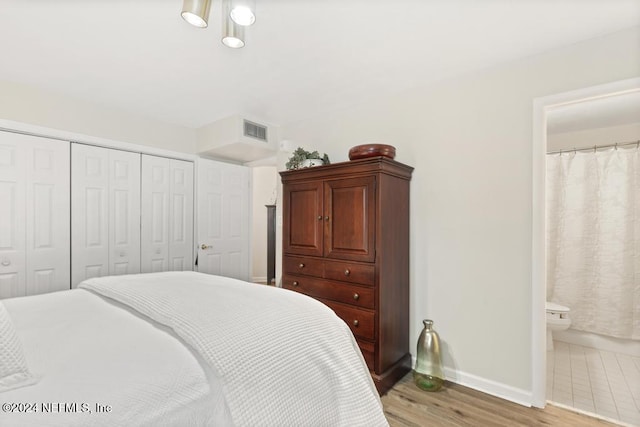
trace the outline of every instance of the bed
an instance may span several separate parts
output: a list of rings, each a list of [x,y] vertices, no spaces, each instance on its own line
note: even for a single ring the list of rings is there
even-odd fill
[[[193,272],[167,272],[88,279],[75,290],[4,300],[0,304],[0,364],[0,426],[299,426],[367,426],[388,425],[381,408],[380,400],[358,347],[347,325],[323,304],[296,292]]]

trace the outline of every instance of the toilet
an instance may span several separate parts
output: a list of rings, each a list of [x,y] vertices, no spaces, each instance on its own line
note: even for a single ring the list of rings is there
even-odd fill
[[[546,312],[547,334],[547,351],[553,350],[553,337],[552,335],[553,331],[560,331],[568,329],[571,324],[571,320],[569,317],[570,308],[551,302],[546,302]]]

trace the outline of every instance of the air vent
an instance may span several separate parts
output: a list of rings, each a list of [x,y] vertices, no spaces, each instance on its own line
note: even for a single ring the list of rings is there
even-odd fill
[[[244,120],[244,136],[251,137],[263,141],[267,142],[267,127],[251,122],[247,120]]]

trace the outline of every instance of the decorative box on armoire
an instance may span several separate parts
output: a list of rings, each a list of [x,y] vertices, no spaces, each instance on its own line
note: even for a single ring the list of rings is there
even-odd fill
[[[413,168],[384,157],[373,157],[346,162],[281,172],[283,187],[283,287],[312,296],[332,308],[350,327],[358,343],[378,390],[382,395],[410,370],[411,362],[409,336],[409,209],[410,181]]]

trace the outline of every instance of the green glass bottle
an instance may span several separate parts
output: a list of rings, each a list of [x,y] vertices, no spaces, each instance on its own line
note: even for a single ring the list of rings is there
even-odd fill
[[[428,319],[423,320],[424,327],[419,337],[417,345],[417,352],[415,368],[413,372],[414,381],[420,389],[428,391],[438,391],[442,386],[445,378],[442,367],[440,341],[438,334],[433,328],[433,321]]]

